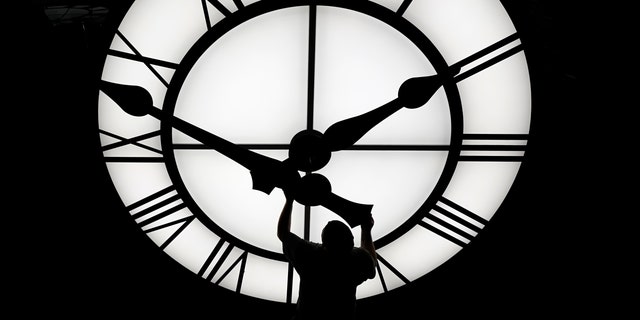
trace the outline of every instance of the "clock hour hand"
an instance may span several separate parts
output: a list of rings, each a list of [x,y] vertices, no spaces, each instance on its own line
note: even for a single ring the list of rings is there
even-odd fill
[[[120,106],[126,112],[134,116],[141,116],[150,115],[161,121],[168,122],[174,128],[212,148],[248,169],[251,173],[253,184],[253,189],[269,194],[275,187],[286,188],[295,183],[300,177],[297,170],[280,161],[264,156],[232,143],[213,134],[172,115],[168,114],[153,106],[152,97],[146,89],[136,86],[125,85],[102,81],[100,89]]]
[[[328,144],[330,151],[337,151],[344,150],[352,146],[369,131],[381,122],[396,112],[403,108],[414,109],[418,108],[426,104],[441,86],[460,71],[452,68],[445,75],[440,74],[428,76],[411,78],[407,80],[400,86],[397,98],[375,109],[363,114],[335,123],[328,128],[323,135],[323,140]]]
[[[293,192],[294,198],[301,204],[309,206],[315,206],[320,205],[332,211],[344,219],[352,228],[362,224],[365,220],[370,218],[373,205],[363,204],[358,203],[342,198],[331,191],[331,185],[328,179],[321,174],[311,173],[301,178],[300,182],[297,187]]]
[[[371,217],[372,205],[356,203],[341,197],[333,193],[331,193],[327,199],[323,202],[322,206],[334,212],[340,216],[353,228],[361,224]]]

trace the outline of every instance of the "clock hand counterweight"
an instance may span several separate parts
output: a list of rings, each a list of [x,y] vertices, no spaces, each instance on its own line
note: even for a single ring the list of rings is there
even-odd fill
[[[456,68],[452,68],[444,75],[436,75],[412,78],[407,80],[400,86],[397,98],[375,109],[363,114],[335,123],[328,128],[323,135],[323,139],[328,146],[329,150],[334,151],[344,150],[352,146],[369,131],[381,122],[396,112],[403,108],[414,109],[418,108],[426,104],[441,86],[460,71]]]
[[[141,87],[125,85],[102,81],[100,89],[130,115],[137,116],[149,115],[161,121],[168,123],[174,128],[210,147],[243,166],[250,171],[253,183],[253,189],[269,194],[276,187],[283,189],[293,190],[294,198],[302,204],[312,206],[321,205],[342,217],[354,228],[370,215],[372,206],[356,203],[337,196],[331,190],[331,186],[327,178],[319,174],[312,174],[301,178],[297,170],[291,163],[297,161],[295,156],[283,161],[267,157],[230,142],[172,115],[168,114],[153,106],[152,98],[148,91]],[[290,154],[296,155],[297,145],[290,150]]]

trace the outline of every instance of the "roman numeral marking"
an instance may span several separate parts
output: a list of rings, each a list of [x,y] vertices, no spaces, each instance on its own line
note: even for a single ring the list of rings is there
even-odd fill
[[[239,10],[245,7],[244,6],[244,5],[241,0],[233,0],[234,3],[238,9]]]
[[[464,134],[462,148],[460,156],[460,161],[503,162],[518,162],[523,161],[529,134]]]
[[[377,254],[377,258],[379,262],[380,262],[385,266],[395,275],[400,279],[406,284],[410,282],[408,278],[407,278],[385,259],[379,254]],[[388,293],[388,288],[386,284],[385,278],[379,263],[377,265],[376,263],[377,272],[379,276],[383,290]]]
[[[451,68],[457,69],[458,68],[462,68],[475,62],[479,62],[483,58],[503,50],[519,39],[518,33],[515,33],[487,47],[452,65]],[[455,82],[459,82],[480,72],[510,57],[523,50],[521,43],[516,45],[477,65],[461,73],[454,77]]]
[[[208,2],[212,5],[221,13],[225,16],[227,16],[231,15],[231,11],[224,6],[220,1],[214,0],[202,0],[202,3],[205,14],[205,19],[207,19],[207,25],[210,25],[207,6],[206,7],[206,2]]]
[[[125,138],[101,129],[98,131],[105,135],[116,139],[120,141],[102,146],[101,151],[104,152],[127,146],[134,146],[140,148],[141,153],[152,153],[160,155],[158,156],[119,156],[121,157],[104,156],[105,162],[125,162],[138,163],[140,162],[145,163],[164,162],[164,158],[162,156],[162,151],[158,149],[142,143],[140,142],[160,135],[160,131],[155,131],[129,138]]]
[[[469,243],[474,236],[485,226],[488,221],[454,202],[442,197],[436,204],[434,208],[426,214],[425,218],[419,222],[419,225],[452,242],[462,247]]]
[[[177,225],[181,225],[161,244],[160,248],[164,249],[196,218],[192,215],[185,216],[182,214],[175,214],[187,206],[181,199],[173,186],[169,186],[146,197],[126,207],[131,213],[133,218],[143,230],[145,233],[149,233]],[[149,226],[164,219],[164,223],[147,228]]]
[[[404,0],[396,12],[399,16],[401,16],[405,13],[409,6],[412,2],[414,0]]]
[[[108,54],[113,56],[143,63],[167,88],[169,86],[168,81],[161,76],[154,66],[159,66],[168,68],[173,69],[177,69],[179,65],[175,63],[170,62],[143,56],[140,52],[121,32],[117,30],[116,34],[127,46],[133,53],[124,52],[111,49],[107,51]]]
[[[220,239],[206,260],[198,273],[198,275],[212,282],[215,275],[218,274],[224,263],[228,258],[234,247],[232,244]],[[241,288],[248,255],[249,254],[245,251],[225,270],[215,282],[215,284],[219,284],[231,271],[238,267],[239,276],[236,286],[236,292],[240,292]],[[225,247],[224,251],[221,250]]]
[[[207,1],[219,12],[226,17],[232,14],[231,10],[224,6],[220,1],[216,0],[201,0],[206,24],[209,30],[212,26],[208,8],[207,7]],[[234,0],[233,2],[236,6],[238,10],[244,8],[244,4],[239,0]]]

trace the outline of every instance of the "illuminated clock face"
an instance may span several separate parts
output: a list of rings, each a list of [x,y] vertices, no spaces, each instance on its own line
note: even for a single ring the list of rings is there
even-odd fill
[[[345,143],[321,154],[329,158],[320,165],[294,169],[296,176],[323,176],[330,184],[331,196],[357,208],[369,208],[376,221],[372,232],[379,258],[378,275],[358,288],[358,299],[384,293],[426,275],[465,247],[490,220],[506,196],[524,158],[531,112],[529,75],[524,53],[516,30],[499,1],[451,0],[407,1],[264,1],[135,0],[116,32],[104,64],[99,105],[99,132],[104,161],[124,206],[146,234],[172,258],[204,279],[236,292],[268,300],[295,303],[299,278],[283,255],[275,230],[284,199],[276,178],[269,178],[276,188],[256,189],[256,174],[265,162],[278,168],[291,157],[293,136],[310,131],[323,138],[343,120],[352,119],[335,139]],[[344,218],[344,207],[296,199],[291,230],[304,238],[320,243],[320,231],[327,221]],[[409,108],[400,87],[408,87],[409,79],[438,79],[433,93],[420,81],[410,89],[425,100]],[[360,132],[354,142],[346,143],[348,133]],[[380,112],[386,115],[376,120],[362,120]],[[360,227],[354,227],[354,239],[359,239]],[[242,154],[262,164],[244,160]],[[144,112],[131,111],[144,105]]]

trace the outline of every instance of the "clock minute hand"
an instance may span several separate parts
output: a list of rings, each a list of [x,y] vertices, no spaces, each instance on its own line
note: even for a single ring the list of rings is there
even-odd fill
[[[411,78],[407,80],[400,86],[397,98],[375,109],[363,114],[335,123],[328,128],[323,135],[323,139],[328,144],[331,151],[337,151],[344,150],[352,146],[369,131],[381,122],[396,112],[403,108],[416,109],[426,104],[436,92],[450,76],[438,75]]]
[[[251,173],[253,184],[253,189],[269,194],[275,187],[284,188],[288,187],[301,177],[295,169],[290,168],[283,162],[264,156],[232,143],[213,134],[172,115],[168,114],[153,106],[152,98],[148,91],[141,87],[125,85],[102,81],[100,89],[120,106],[126,112],[134,116],[141,116],[150,115],[159,120],[169,122],[172,127],[210,147],[248,169]]]

